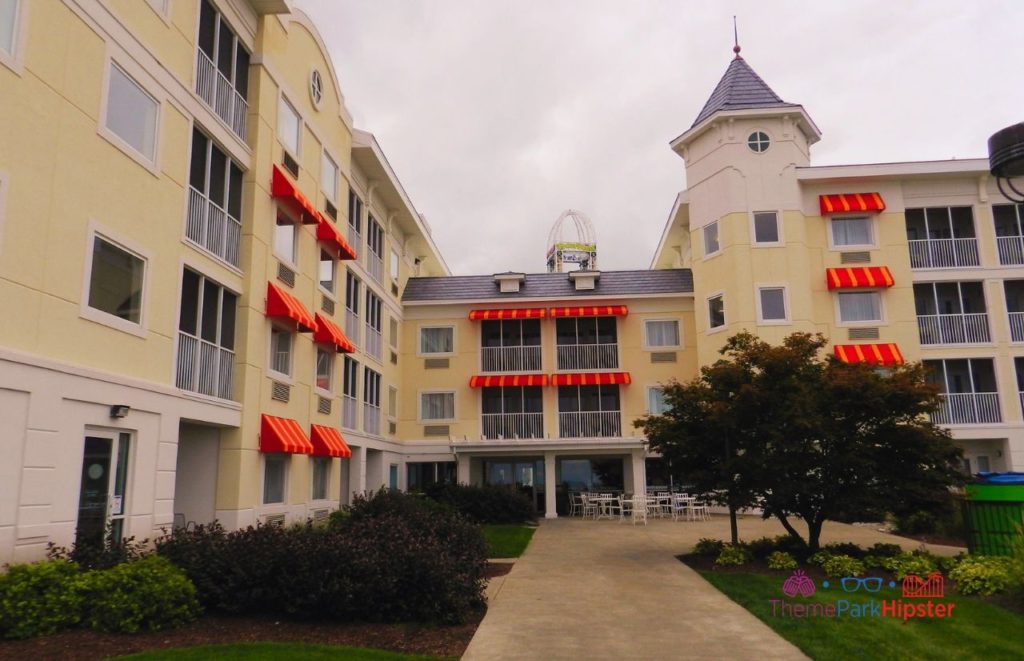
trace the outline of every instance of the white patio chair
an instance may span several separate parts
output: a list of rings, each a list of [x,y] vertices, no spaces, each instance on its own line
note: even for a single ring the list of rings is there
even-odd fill
[[[583,513],[583,503],[581,495],[579,492],[570,492],[569,496],[570,510],[569,516],[581,516]]]
[[[710,513],[707,503],[703,502],[692,501],[689,506],[689,510],[692,520],[710,520]]]
[[[646,526],[648,515],[648,502],[646,497],[641,494],[634,494],[632,502],[631,515],[630,519],[634,526],[637,522],[642,521]]]
[[[598,512],[598,504],[590,500],[590,494],[585,493],[580,494],[582,506],[582,516],[585,518],[589,517],[596,519]]]
[[[689,516],[689,500],[684,494],[676,494],[672,496],[671,505],[671,512],[673,520],[676,521]]]

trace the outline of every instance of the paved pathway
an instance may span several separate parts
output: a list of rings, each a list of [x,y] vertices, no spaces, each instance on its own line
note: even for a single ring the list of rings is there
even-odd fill
[[[521,659],[588,661],[592,659],[805,659],[801,652],[749,613],[710,586],[699,575],[673,557],[689,550],[700,537],[729,538],[728,517],[716,516],[709,522],[651,521],[648,526],[564,519],[543,521],[524,555],[502,581],[495,581],[489,588],[490,609],[462,658],[466,661]],[[822,541],[852,541],[865,546],[879,541],[898,543],[911,550],[920,543],[881,533],[869,527],[827,523]],[[779,523],[741,516],[740,531],[742,540],[783,533]],[[933,552],[951,555],[961,549],[931,546]]]

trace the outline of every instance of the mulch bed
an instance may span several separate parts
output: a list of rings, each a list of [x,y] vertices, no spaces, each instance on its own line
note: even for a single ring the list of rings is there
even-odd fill
[[[109,634],[87,630],[76,630],[26,640],[8,641],[0,640],[0,660],[57,659],[72,661],[92,661],[154,649],[206,645],[270,641],[352,646],[381,649],[411,654],[458,658],[463,654],[483,617],[482,612],[464,624],[451,626],[412,624],[345,623],[288,621],[280,618],[208,615],[191,624],[177,629],[152,633],[126,634]],[[513,568],[511,563],[489,563],[486,576],[490,578],[506,574]]]

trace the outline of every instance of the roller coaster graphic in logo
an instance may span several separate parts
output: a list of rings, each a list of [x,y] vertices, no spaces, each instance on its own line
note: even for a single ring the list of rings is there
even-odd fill
[[[925,580],[916,575],[908,575],[903,579],[902,586],[902,596],[905,598],[940,598],[944,597],[944,578],[940,572],[931,572]]]

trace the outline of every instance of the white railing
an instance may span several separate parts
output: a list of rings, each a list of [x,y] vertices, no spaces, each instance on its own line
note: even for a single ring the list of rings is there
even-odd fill
[[[367,269],[371,277],[378,283],[382,283],[383,273],[383,259],[369,251],[366,251],[367,255]]]
[[[213,62],[202,50],[198,50],[198,59],[196,85],[196,92],[232,130],[242,141],[246,140],[248,106],[246,100],[238,92],[227,78],[216,68]]]
[[[381,412],[379,407],[364,402],[363,407],[363,429],[365,433],[375,435],[380,435],[380,426]]]
[[[186,233],[187,238],[235,267],[239,265],[239,251],[241,231],[241,222],[229,214],[221,207],[212,201],[194,187],[190,187]]]
[[[355,430],[358,429],[358,400],[354,397],[345,394],[342,398],[342,421],[341,423],[343,428]]]
[[[485,372],[508,372],[537,371],[541,370],[541,346],[482,347],[482,362],[481,369]]]
[[[557,369],[566,370],[618,369],[618,345],[614,344],[590,344],[560,345],[556,346],[557,360]]]
[[[182,389],[224,399],[231,399],[233,394],[234,352],[228,350],[184,332],[179,332],[176,372],[176,386]]]
[[[921,315],[917,316],[920,341],[923,345],[941,344],[985,343],[990,342],[990,337],[987,313],[968,313],[964,314]]]
[[[997,236],[997,244],[999,259],[1001,265],[1024,265],[1024,236]]]
[[[945,394],[941,395],[942,403],[940,408],[930,415],[932,422],[939,424],[973,424],[996,423],[1001,422],[998,392],[983,392],[981,393],[965,393]]]
[[[568,438],[621,437],[621,413],[617,411],[599,411],[595,412],[559,412],[559,437]]]
[[[356,231],[355,227],[350,224],[348,227],[348,232],[347,239],[350,246],[357,254],[357,256],[361,256],[363,252],[361,249],[361,235]]]
[[[365,350],[367,354],[379,360],[382,358],[382,348],[383,344],[381,331],[374,328],[367,323],[365,336],[366,340]]]
[[[1011,311],[1008,314],[1012,341],[1019,342],[1024,341],[1024,312],[1017,312]]]
[[[912,268],[944,268],[978,266],[980,262],[977,242],[976,238],[959,238],[957,239],[920,239],[908,241]]]
[[[359,316],[346,308],[344,317],[345,321],[345,333],[347,337],[353,344],[357,348],[361,346],[360,341],[360,332],[361,326]]]
[[[543,412],[530,413],[482,414],[482,432],[484,437],[489,439],[536,438],[543,438],[544,434],[543,427]]]

